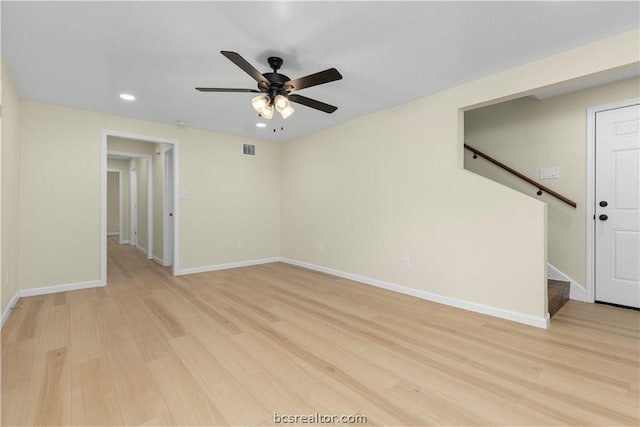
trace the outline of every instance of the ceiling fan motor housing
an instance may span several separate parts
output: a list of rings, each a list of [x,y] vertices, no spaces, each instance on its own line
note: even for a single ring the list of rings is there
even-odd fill
[[[269,93],[273,97],[279,94],[285,95],[289,93],[288,92],[285,87],[286,82],[290,81],[290,78],[285,75],[275,72],[265,73],[263,75],[270,83],[270,87],[265,87],[265,85],[260,83],[258,85],[259,89]]]

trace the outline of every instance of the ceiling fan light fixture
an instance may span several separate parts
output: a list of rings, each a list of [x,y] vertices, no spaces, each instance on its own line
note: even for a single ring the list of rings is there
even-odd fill
[[[252,99],[252,105],[255,110],[260,113],[260,111],[268,105],[270,100],[268,96],[264,95],[258,95]]]
[[[283,108],[278,110],[283,119],[286,119],[293,114],[295,110],[290,106],[292,105],[287,105],[287,107]]]
[[[263,117],[270,120],[273,116],[274,107],[271,104],[271,99],[266,95],[258,95],[252,99],[252,105],[255,110]]]
[[[273,105],[267,104],[266,106],[259,111],[259,113],[263,118],[268,119],[272,119],[274,113],[274,109]]]
[[[293,114],[294,110],[289,101],[285,96],[281,95],[277,95],[274,100],[275,107],[281,115],[283,119],[286,119]]]
[[[288,100],[285,96],[281,95],[277,95],[274,99],[274,103],[276,107],[277,110],[280,111],[284,108],[285,108],[289,105],[289,101]]]

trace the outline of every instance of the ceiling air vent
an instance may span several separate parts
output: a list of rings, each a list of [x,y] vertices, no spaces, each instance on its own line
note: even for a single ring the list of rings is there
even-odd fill
[[[255,156],[255,145],[251,144],[243,144],[243,155],[250,156]]]

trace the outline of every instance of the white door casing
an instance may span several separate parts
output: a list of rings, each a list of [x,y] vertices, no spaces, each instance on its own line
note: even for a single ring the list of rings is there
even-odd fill
[[[165,186],[164,191],[164,245],[163,256],[164,266],[168,266],[173,264],[174,241],[173,243],[174,229],[174,173],[173,169],[174,163],[173,152],[173,148],[172,148],[164,152],[165,167],[164,182]]]
[[[597,112],[595,127],[595,258],[595,300],[605,302],[640,308],[640,177],[639,173],[640,159],[640,105],[633,105],[626,107]]]
[[[137,245],[137,228],[138,223],[137,204],[137,170],[133,167],[130,171],[130,245],[135,246]]]

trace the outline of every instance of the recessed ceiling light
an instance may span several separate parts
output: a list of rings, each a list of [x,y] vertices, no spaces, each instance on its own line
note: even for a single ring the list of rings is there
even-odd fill
[[[120,94],[120,98],[124,100],[130,101],[134,101],[136,99],[133,95],[125,93],[121,93],[123,94]]]
[[[262,128],[266,127],[266,124],[264,123],[256,123],[256,127]]]

